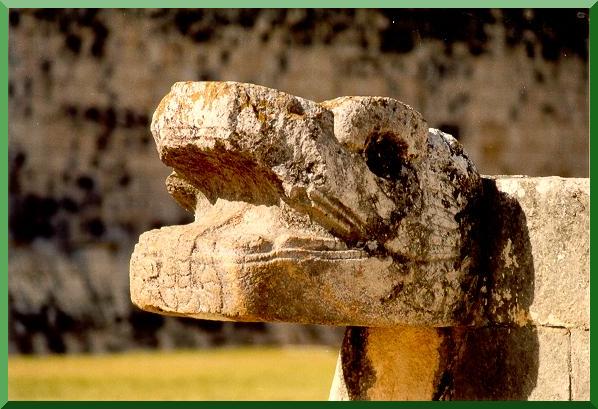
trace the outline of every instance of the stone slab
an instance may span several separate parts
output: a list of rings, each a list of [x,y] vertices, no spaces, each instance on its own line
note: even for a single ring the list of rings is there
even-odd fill
[[[569,363],[570,357],[569,330],[561,328],[537,327],[538,343],[538,373],[535,386],[530,395],[528,400],[571,400],[570,387],[570,372]]]
[[[571,332],[571,388],[572,400],[590,400],[590,334],[589,330],[581,330],[573,329]]]
[[[432,328],[348,328],[341,349],[330,393],[330,400],[560,400],[580,399],[579,395],[571,395],[571,386],[569,329],[528,326],[502,327],[436,329]],[[580,394],[584,386],[588,384],[588,374],[580,373],[580,381],[575,380],[576,365],[583,371],[584,360],[574,366],[573,382],[580,384]]]
[[[486,315],[490,322],[541,325],[589,329],[589,308],[590,304],[589,275],[589,179],[550,177],[529,178],[525,177],[497,177],[494,184],[486,178],[486,207],[485,219],[488,244],[485,250],[488,294]]]

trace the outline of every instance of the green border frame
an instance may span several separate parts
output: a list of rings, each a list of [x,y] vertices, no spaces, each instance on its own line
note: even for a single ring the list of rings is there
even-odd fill
[[[235,406],[269,408],[284,406],[294,408],[321,406],[382,407],[420,407],[445,405],[462,408],[487,407],[498,407],[506,402],[297,402],[148,402],[120,401],[91,402],[87,401],[49,402],[8,401],[8,216],[8,160],[0,168],[0,188],[3,197],[0,206],[2,217],[3,242],[0,246],[0,261],[2,265],[0,277],[0,313],[3,323],[0,327],[0,370],[0,406],[13,409],[25,409],[43,407],[49,409],[84,407],[93,409],[142,407],[148,409],[172,407],[179,409],[201,406],[222,408]],[[389,0],[372,0],[368,2],[353,0],[305,0],[283,5],[306,8],[315,7],[343,8],[352,7],[384,8],[397,7],[504,8],[524,7],[539,8],[563,8],[563,0],[456,0],[449,2],[438,0],[417,1],[413,0],[404,0],[393,2]],[[6,1],[0,4],[0,55],[6,56],[0,64],[0,153],[3,158],[8,159],[8,48],[9,8],[31,8],[48,6],[48,0],[28,0],[19,2],[15,0]],[[598,100],[598,86],[592,80],[595,69],[593,62],[598,61],[598,22],[592,25],[592,16],[598,18],[598,7],[593,0],[568,0],[566,8],[590,8],[589,58],[590,62],[589,80],[590,88],[590,135],[596,126],[591,118],[598,117],[598,104],[591,104],[592,100]],[[249,1],[245,0],[205,0],[199,3],[186,0],[172,0],[167,4],[171,8],[194,7],[217,8],[225,5],[231,7],[277,7],[282,3],[272,0]],[[598,390],[591,382],[590,401],[572,402],[508,402],[508,407],[553,407],[598,408]],[[85,4],[85,8],[98,7],[102,8],[113,7],[141,8],[165,6],[164,0],[126,0],[122,2],[94,0]],[[83,3],[79,0],[60,0],[52,2],[51,8],[78,8]],[[594,189],[596,183],[591,176],[594,172],[591,166],[594,148],[590,137],[590,190]],[[590,218],[590,252],[593,237],[597,222]],[[595,337],[590,336],[590,356],[598,345]],[[595,365],[590,365],[590,380],[595,379],[598,373]],[[594,307],[591,302],[591,329],[598,322],[593,313]],[[590,257],[590,272],[596,264],[596,258]],[[590,291],[595,292],[597,284],[590,279]],[[590,200],[590,215],[598,205]]]
[[[163,7],[167,4],[169,8],[199,7],[206,8],[221,8],[225,6],[238,8],[242,7],[253,8],[259,7],[266,8],[275,8],[281,6],[307,8],[379,8],[405,7],[460,8],[521,8],[525,7],[534,8],[591,8],[594,4],[593,0],[571,0],[566,3],[560,0],[455,0],[450,2],[443,0],[427,0],[423,1],[411,0],[371,0],[367,2],[360,0],[306,0],[290,2],[283,2],[272,0],[261,0],[257,1],[245,0],[230,0],[226,1],[212,0],[195,1],[185,0],[172,0],[167,3],[162,0],[126,0],[122,2],[114,1],[101,1],[95,0],[85,3],[85,8],[111,8],[140,8]],[[5,0],[3,4],[5,8],[25,8],[48,7],[49,0]],[[78,0],[59,0],[51,2],[53,8],[81,8],[82,2]]]

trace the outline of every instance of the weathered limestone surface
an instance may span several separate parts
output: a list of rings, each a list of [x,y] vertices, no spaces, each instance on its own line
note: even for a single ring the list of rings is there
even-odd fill
[[[517,322],[521,324],[529,322],[539,325],[589,329],[590,294],[589,287],[589,179],[580,179],[552,177],[535,178],[513,177],[497,177],[496,190],[488,188],[486,230],[491,243],[485,258],[488,262],[494,283],[488,301],[488,318],[495,323]]]
[[[417,400],[488,399],[584,399],[589,387],[589,179],[506,177],[480,177],[458,142],[449,135],[427,127],[420,114],[396,99],[373,97],[344,97],[319,104],[260,86],[229,82],[176,83],[157,109],[151,125],[161,159],[174,170],[167,180],[167,190],[182,206],[196,215],[193,223],[150,231],[142,235],[131,258],[130,283],[133,302],[147,311],[200,318],[243,321],[285,321],[349,326],[345,332],[330,399]]]
[[[520,327],[444,328],[407,327],[401,328],[367,328],[349,327],[346,332],[330,393],[330,400],[527,400],[538,384],[539,371],[538,335],[535,326]],[[563,381],[563,388],[567,388],[567,370],[558,376]],[[560,361],[566,362],[567,354],[560,354]]]
[[[571,338],[571,398],[574,400],[590,400],[590,331],[586,330],[572,329],[570,334]]]
[[[536,386],[531,392],[528,399],[533,400],[570,400],[571,380],[570,355],[570,334],[568,330],[563,328],[558,328],[539,326],[537,328],[538,364]],[[589,383],[589,376],[586,381]]]
[[[188,225],[164,228],[142,234],[131,260],[131,291],[134,302],[143,309],[193,317],[245,321],[284,321],[339,325],[389,326],[398,324],[440,326],[468,323],[469,308],[475,297],[477,279],[473,274],[477,261],[477,212],[482,183],[474,167],[455,138],[436,130],[429,130],[420,114],[396,99],[376,97],[344,97],[319,104],[264,87],[231,82],[176,83],[155,112],[151,127],[162,161],[175,169],[167,183],[169,191],[183,207],[195,211],[196,221]]]
[[[498,177],[484,179],[482,251],[483,299],[476,323],[482,327],[438,329],[426,338],[425,344],[407,348],[397,355],[405,356],[412,368],[437,368],[432,377],[412,369],[406,377],[400,373],[405,361],[392,358],[399,348],[396,343],[408,336],[416,336],[421,328],[403,328],[378,340],[385,330],[373,328],[349,328],[346,333],[330,395],[331,399],[377,399],[380,388],[386,392],[385,399],[410,399],[409,391],[417,391],[408,383],[418,379],[423,382],[415,399],[472,399],[589,400],[589,179]],[[390,372],[402,386],[397,389],[385,387]],[[382,348],[388,359],[379,360],[380,352],[370,352]],[[429,353],[416,353],[429,348]]]
[[[367,328],[351,327],[347,329],[330,392],[330,400],[589,400],[589,341],[588,332],[582,333],[577,345],[571,344],[569,329],[528,325],[509,327],[499,326],[459,328]]]
[[[451,341],[451,331],[429,327],[379,328],[349,327],[346,332],[330,393],[329,400],[427,400],[438,399],[438,386],[447,362],[449,352],[455,352],[447,348],[445,341]]]

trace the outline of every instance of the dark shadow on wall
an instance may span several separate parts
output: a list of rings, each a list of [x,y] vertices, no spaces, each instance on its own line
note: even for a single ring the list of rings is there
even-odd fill
[[[478,237],[473,241],[481,243],[478,293],[474,296],[477,305],[472,308],[473,317],[465,326],[436,328],[441,344],[439,350],[438,369],[432,381],[432,400],[528,400],[538,383],[539,354],[539,339],[536,327],[529,324],[529,310],[534,297],[535,270],[526,216],[517,200],[498,190],[494,179],[484,178],[479,218],[481,222]],[[371,399],[370,391],[386,389],[387,397],[407,396],[411,391],[404,391],[405,385],[416,385],[422,389],[428,390],[427,378],[419,379],[411,371],[407,376],[400,368],[406,362],[417,362],[413,369],[430,360],[421,360],[412,353],[413,344],[395,342],[403,329],[397,328],[395,333],[386,332],[387,345],[381,344],[378,337],[376,347],[377,363],[373,363],[372,355],[368,353],[370,332],[377,329],[361,327],[347,327],[341,350],[341,370],[336,376],[342,377],[333,392],[351,400]],[[407,355],[397,355],[395,348],[403,348]],[[385,364],[389,359],[397,361],[398,365]]]
[[[534,297],[534,261],[532,256],[526,217],[517,200],[498,190],[493,179],[485,178],[484,183],[484,198],[482,220],[482,262],[481,271],[485,274],[481,289],[480,306],[484,326],[470,329],[455,329],[455,337],[460,340],[460,356],[454,370],[452,392],[445,398],[459,400],[527,400],[537,383],[539,362],[539,343],[536,327],[526,324],[530,306]]]

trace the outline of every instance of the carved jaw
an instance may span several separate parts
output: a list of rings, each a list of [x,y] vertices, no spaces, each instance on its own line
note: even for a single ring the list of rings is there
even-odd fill
[[[320,322],[324,320],[330,323],[350,322],[351,311],[343,311],[342,301],[352,304],[351,298],[374,296],[384,297],[384,290],[378,294],[366,285],[374,276],[363,277],[362,294],[355,294],[354,281],[347,280],[343,300],[339,300],[338,311],[333,314],[328,310],[330,306],[318,301],[313,288],[332,293],[338,291],[336,278],[340,274],[357,275],[391,262],[382,263],[361,250],[348,248],[345,243],[290,209],[283,203],[279,206],[256,205],[219,199],[212,206],[208,202],[194,223],[182,226],[172,226],[144,233],[136,246],[131,262],[131,270],[136,272],[131,281],[135,303],[144,309],[158,312],[202,318],[242,321],[285,321],[292,317],[302,316],[302,322]]]
[[[429,133],[421,115],[406,105],[388,98],[346,97],[319,104],[260,86],[235,83],[177,83],[159,106],[152,121],[152,129],[162,161],[175,169],[167,181],[168,192],[185,208],[196,213],[194,224],[168,227],[142,234],[131,260],[131,290],[133,301],[144,310],[201,318],[258,321],[285,321],[340,325],[450,325],[463,320],[463,293],[471,285],[461,252],[463,223],[453,217],[464,210],[475,187],[477,174],[468,160],[455,166],[455,142],[434,131]],[[443,202],[434,195],[447,195]],[[438,202],[441,209],[429,208]]]

